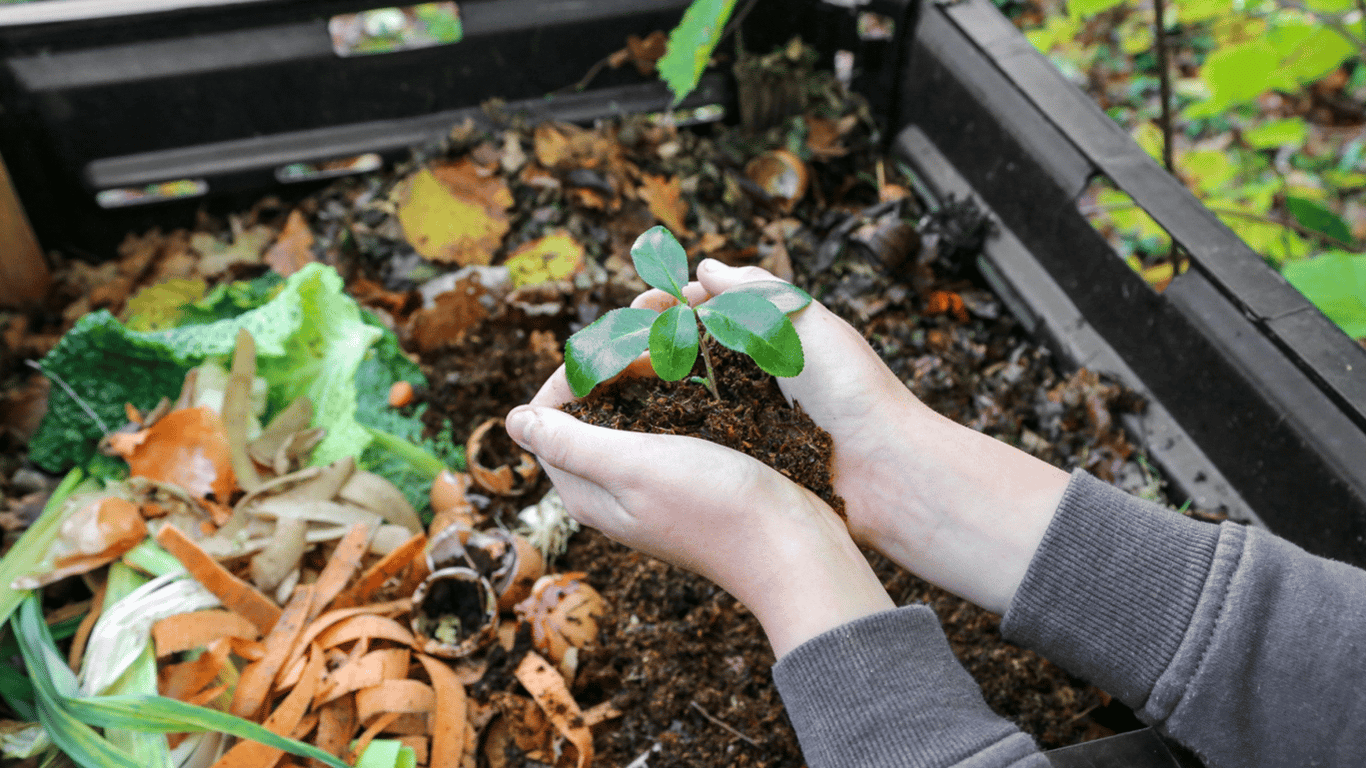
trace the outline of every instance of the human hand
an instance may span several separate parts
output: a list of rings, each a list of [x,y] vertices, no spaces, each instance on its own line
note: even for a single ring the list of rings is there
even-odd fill
[[[1029,455],[938,415],[915,397],[854,328],[816,301],[791,317],[803,345],[805,367],[797,377],[777,379],[781,390],[834,438],[833,477],[835,489],[846,500],[849,531],[858,539],[928,580],[995,612],[1005,612],[1066,486],[1067,474]],[[683,294],[693,305],[744,282],[778,279],[758,267],[732,268],[708,258],[697,266],[698,281],[688,284]],[[637,297],[632,306],[662,310],[676,301],[664,291],[650,290]]]
[[[757,616],[779,657],[809,638],[853,620],[894,606],[834,512],[818,497],[752,458],[701,439],[619,431],[585,424],[555,408],[567,400],[562,370],[546,384],[531,405],[514,409],[506,419],[507,431],[515,441],[538,456],[573,517],[618,541],[702,575],[731,593]]]

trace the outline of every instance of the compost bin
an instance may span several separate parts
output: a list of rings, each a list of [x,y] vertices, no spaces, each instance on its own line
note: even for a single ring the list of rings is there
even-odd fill
[[[1315,553],[1366,566],[1366,354],[1224,227],[1029,45],[988,0],[954,2],[759,0],[744,23],[744,44],[765,52],[799,36],[863,95],[884,144],[914,171],[922,197],[949,206],[970,199],[991,223],[975,267],[1023,326],[1050,345],[1067,367],[1100,371],[1147,401],[1145,410],[1124,417],[1136,440],[1162,468],[1176,498],[1190,498],[1198,509],[1269,528]],[[189,226],[199,212],[244,209],[268,193],[294,201],[321,189],[339,174],[388,166],[468,121],[491,126],[505,116],[576,123],[670,109],[664,85],[629,69],[596,66],[626,38],[672,27],[687,0],[486,0],[459,3],[460,42],[374,55],[342,55],[327,25],[334,15],[370,10],[376,3],[350,0],[243,0],[239,2],[49,0],[0,8],[0,153],[42,248],[96,261],[107,258],[129,232]],[[1101,176],[1129,194],[1171,234],[1193,265],[1158,294],[1122,262],[1076,208],[1082,189]],[[1056,765],[1169,766],[1191,761],[1147,728],[1050,752]],[[675,111],[686,119],[739,121],[743,84],[717,66]],[[565,89],[585,73],[600,69],[585,89]]]

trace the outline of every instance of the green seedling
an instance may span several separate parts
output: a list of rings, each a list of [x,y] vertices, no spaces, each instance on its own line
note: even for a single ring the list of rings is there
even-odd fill
[[[698,320],[707,334],[724,347],[748,355],[764,372],[784,378],[798,375],[805,365],[800,340],[788,315],[806,307],[813,299],[803,290],[779,280],[745,283],[691,308],[682,290],[687,283],[687,255],[678,240],[664,226],[656,226],[641,235],[630,249],[635,268],[644,282],[675,297],[679,303],[661,312],[640,308],[624,308],[611,311],[567,339],[565,354],[566,375],[575,396],[585,397],[594,387],[621,372],[648,349],[653,369],[662,380],[677,381],[689,375],[701,350],[707,376],[691,378],[721,400],[707,345],[700,343]]]

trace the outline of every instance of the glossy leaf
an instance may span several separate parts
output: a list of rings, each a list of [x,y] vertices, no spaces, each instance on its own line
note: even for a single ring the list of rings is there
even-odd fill
[[[1302,226],[1346,243],[1351,243],[1354,239],[1349,227],[1339,216],[1328,209],[1309,200],[1298,197],[1287,197],[1285,203],[1288,210]]]
[[[677,27],[671,32],[666,53],[657,63],[659,73],[674,95],[674,104],[681,102],[696,86],[720,38],[721,33],[735,6],[737,0],[694,0]]]
[[[623,308],[609,312],[590,325],[570,337],[566,344],[565,355],[566,375],[574,395],[580,397],[586,396],[594,387],[625,369],[631,362],[648,348],[650,328],[657,314],[649,309]]]
[[[651,286],[669,293],[686,304],[682,289],[688,282],[686,252],[672,233],[664,226],[654,226],[638,237],[632,247],[631,251],[634,267],[641,279]]]
[[[747,292],[726,292],[697,307],[697,312],[708,332],[720,343],[728,348],[748,355],[765,371],[775,376],[790,377],[798,375],[805,365],[800,340],[795,329],[787,316],[765,298]]]
[[[1299,290],[1348,335],[1354,338],[1366,338],[1366,255],[1353,255],[1338,250],[1312,259],[1289,262],[1283,266],[1283,273],[1287,280]]]
[[[727,293],[746,293],[760,296],[768,300],[782,313],[789,314],[803,309],[811,303],[812,297],[803,290],[789,283],[777,280],[765,280],[740,284],[728,290]]]
[[[696,313],[686,305],[676,305],[662,312],[653,322],[649,336],[649,349],[652,366],[657,375],[665,381],[677,381],[690,373],[698,354],[698,337]]]

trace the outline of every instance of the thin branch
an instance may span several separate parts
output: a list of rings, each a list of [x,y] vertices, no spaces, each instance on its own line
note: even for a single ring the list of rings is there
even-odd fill
[[[1163,161],[1167,171],[1174,174],[1173,145],[1173,119],[1171,111],[1171,95],[1169,49],[1165,27],[1165,0],[1154,0],[1154,27],[1159,74],[1160,94],[1160,120],[1163,137]]]
[[[66,393],[86,414],[100,429],[102,435],[108,435],[111,431],[94,410],[59,376],[43,368],[39,363],[32,360],[25,360],[26,364],[58,384]]]
[[[711,722],[721,727],[730,733],[755,747],[760,747],[759,743],[708,712],[702,705],[693,700],[689,705],[698,711],[707,719]]]

